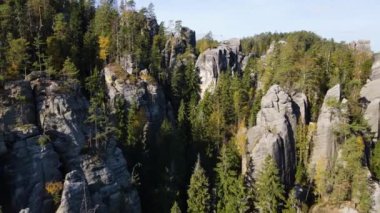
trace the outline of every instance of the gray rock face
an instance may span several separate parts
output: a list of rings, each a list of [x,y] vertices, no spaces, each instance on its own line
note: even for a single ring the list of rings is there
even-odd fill
[[[61,155],[66,170],[69,171],[79,168],[79,153],[85,142],[85,136],[87,133],[87,129],[83,122],[86,118],[88,103],[84,96],[81,93],[77,83],[66,82],[66,85],[62,85],[62,82],[47,81],[45,78],[40,78],[32,81],[32,84],[35,95],[38,118],[41,129],[52,137],[55,150]]]
[[[184,53],[188,47],[192,47],[195,48],[196,42],[196,36],[195,31],[192,30],[186,27],[182,27],[182,28],[179,34],[172,35],[170,39],[169,38],[167,42],[164,49],[163,54],[165,65],[165,67],[170,69],[174,67],[176,65],[177,61],[177,56]]]
[[[33,93],[31,89],[30,83],[27,81],[18,81],[14,82],[7,82],[4,86],[4,90],[0,90],[0,114],[2,122],[2,127],[5,133],[6,140],[14,140],[19,139],[25,137],[26,131],[31,129],[35,126],[36,122],[36,118],[35,107],[33,103]]]
[[[140,205],[135,205],[139,202],[139,198],[130,181],[131,177],[127,169],[127,165],[120,149],[112,145],[107,150],[108,154],[105,159],[100,159],[100,158],[88,155],[84,156],[81,166],[90,191],[91,199],[95,204],[94,208],[99,212],[141,212]]]
[[[70,213],[89,212],[92,206],[91,200],[89,196],[88,188],[87,184],[83,175],[80,171],[74,170],[65,175],[64,186],[62,194],[61,203],[56,213]]]
[[[62,198],[58,212],[82,212],[84,208],[89,210],[97,208],[96,212],[121,212],[125,210],[129,212],[141,212],[138,194],[130,182],[130,177],[124,157],[120,149],[116,148],[114,140],[109,142],[111,144],[100,159],[101,164],[81,153],[88,137],[88,128],[85,123],[88,104],[86,99],[81,93],[77,83],[68,81],[57,81],[47,80],[42,73],[34,73],[27,77],[31,82],[25,81],[8,82],[0,93],[0,127],[1,131],[0,138],[0,150],[3,155],[0,163],[1,179],[5,180],[4,188],[10,192],[9,207],[4,211],[17,212],[53,212],[55,207],[52,198],[45,189],[46,183],[60,181],[66,176]],[[43,134],[48,135],[49,139],[45,145],[39,143]],[[85,197],[88,204],[84,207],[82,202]],[[102,181],[99,186],[99,176]]]
[[[315,168],[319,168],[323,170],[329,168],[332,162],[332,161],[337,154],[335,135],[334,132],[339,123],[342,122],[342,118],[340,114],[339,110],[336,105],[341,103],[341,89],[339,84],[328,90],[328,91],[324,99],[324,102],[320,111],[320,114],[318,118],[317,125],[316,136],[313,142],[313,148],[311,156],[310,170],[314,170]]]
[[[12,211],[16,212],[23,208],[29,208],[30,212],[51,212],[54,208],[52,199],[46,196],[45,188],[45,184],[49,182],[59,181],[61,178],[61,174],[59,170],[60,165],[59,156],[54,151],[51,145],[49,143],[43,150],[37,142],[39,136],[21,140],[15,142],[12,149],[7,157],[6,157],[4,170],[6,183],[4,185],[10,189]]]
[[[374,54],[374,59],[372,67],[372,71],[370,79],[373,81],[374,80],[380,79],[380,53],[376,53],[378,54]]]
[[[162,89],[159,85],[154,82],[147,80],[138,79],[137,82],[132,83],[117,76],[111,66],[104,69],[104,73],[106,81],[108,95],[110,98],[111,106],[114,108],[117,97],[122,97],[126,102],[128,108],[132,103],[136,102],[139,108],[143,108],[152,134],[155,129],[159,128],[165,116],[166,112],[166,99]]]
[[[201,80],[201,98],[204,94],[208,89],[211,93],[213,91],[220,73],[229,69],[235,74],[241,74],[244,58],[244,57],[240,51],[240,41],[237,39],[232,39],[222,43],[216,48],[207,50],[199,55],[196,64],[196,68],[199,72]]]
[[[361,101],[365,107],[365,111],[364,116],[368,122],[371,128],[371,130],[375,135],[374,141],[379,139],[380,124],[380,54],[374,54],[374,62],[372,68],[372,73],[370,79],[367,83],[361,90],[360,94],[361,98],[360,97]]]
[[[372,193],[372,200],[373,204],[372,207],[372,211],[370,212],[374,213],[378,213],[380,210],[380,184],[378,182],[374,182],[372,185],[373,192]]]
[[[249,129],[247,134],[248,142],[248,149],[249,155],[252,160],[254,168],[254,177],[262,169],[262,165],[266,156],[271,155],[275,160],[280,171],[282,180],[289,185],[293,183],[296,161],[295,144],[294,137],[294,133],[296,129],[298,118],[306,116],[301,114],[300,108],[303,106],[298,106],[296,102],[292,100],[292,97],[286,93],[284,91],[279,85],[273,85],[268,91],[261,101],[261,109],[258,113],[257,118],[257,125]],[[296,95],[296,97],[303,97],[303,95]]]

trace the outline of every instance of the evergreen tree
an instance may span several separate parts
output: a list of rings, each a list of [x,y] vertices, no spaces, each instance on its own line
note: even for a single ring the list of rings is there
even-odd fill
[[[90,105],[88,111],[89,115],[86,121],[88,123],[91,125],[91,131],[89,141],[89,147],[94,148],[99,151],[105,150],[107,147],[107,143],[115,131],[115,129],[112,125],[109,120],[109,116],[106,109],[105,98],[105,86],[98,71],[94,70],[91,76],[86,79],[86,87],[90,94]]]
[[[247,210],[245,194],[245,190],[243,184],[243,179],[240,174],[241,170],[241,164],[238,153],[234,144],[227,144],[222,147],[220,156],[219,157],[219,161],[216,167],[217,177],[217,182],[216,186],[217,192],[217,212],[223,212],[227,213],[232,212],[244,212]]]
[[[27,66],[29,56],[28,55],[27,50],[29,43],[26,39],[22,38],[17,38],[19,39],[11,39],[8,41],[9,45],[9,48],[6,54],[6,58],[9,65],[7,76],[11,78],[17,77],[20,73],[21,69],[22,70],[26,76],[26,72]]]
[[[179,207],[177,202],[175,201],[170,211],[172,213],[181,213],[181,209]]]
[[[79,71],[76,67],[74,63],[72,62],[70,58],[66,58],[66,60],[64,62],[62,70],[62,75],[67,79],[75,79],[77,76],[79,72]]]
[[[268,155],[265,159],[262,169],[257,176],[255,189],[256,193],[256,200],[255,204],[257,209],[261,212],[266,213],[277,212],[281,209],[280,204],[285,200],[284,195],[284,189],[282,184],[280,181],[279,172],[276,164],[272,157]]]
[[[188,192],[188,198],[187,202],[188,206],[188,212],[191,213],[206,213],[210,212],[211,202],[211,197],[209,193],[209,183],[204,170],[201,166],[200,163],[200,159],[199,156],[195,166],[194,171],[191,177]]]

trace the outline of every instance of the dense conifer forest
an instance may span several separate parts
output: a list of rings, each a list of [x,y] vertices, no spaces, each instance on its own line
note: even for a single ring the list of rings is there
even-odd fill
[[[211,32],[202,38],[197,38],[196,33],[179,21],[164,24],[157,20],[153,4],[138,9],[133,0],[127,1],[118,6],[111,0],[103,0],[96,4],[93,0],[0,0],[0,203],[3,212],[187,212],[341,212],[377,212],[379,207],[380,147],[377,143],[380,117],[378,101],[380,97],[380,90],[366,88],[380,88],[380,81],[374,87],[366,86],[375,83],[376,57],[365,42],[345,43],[323,38],[313,32],[265,33],[230,41],[216,41]],[[29,171],[14,161],[32,163]],[[371,106],[375,107],[375,114],[369,114]]]

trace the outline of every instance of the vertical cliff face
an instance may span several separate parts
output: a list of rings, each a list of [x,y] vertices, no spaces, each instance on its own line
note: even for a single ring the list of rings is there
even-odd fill
[[[240,74],[244,65],[244,55],[240,51],[241,49],[240,44],[240,40],[236,39],[230,40],[222,43],[216,48],[207,50],[199,55],[196,64],[196,68],[198,71],[200,76],[201,82],[200,89],[201,87],[201,95],[203,98],[203,95],[207,90],[211,92],[213,91],[219,76],[221,72],[229,70],[234,74]]]
[[[257,118],[257,125],[249,129],[247,134],[248,142],[248,149],[249,155],[252,160],[254,169],[254,176],[261,170],[264,160],[267,155],[271,155],[275,159],[281,174],[282,181],[288,185],[293,184],[296,162],[295,141],[294,137],[298,119],[307,116],[301,113],[308,109],[303,105],[308,103],[305,95],[296,95],[298,101],[294,101],[291,96],[284,91],[279,85],[273,85],[268,91],[261,101],[261,109],[258,113]],[[299,110],[303,107],[303,111]]]
[[[339,106],[341,103],[341,89],[339,84],[329,90],[325,96],[324,100],[317,123],[317,128],[315,140],[313,142],[313,148],[311,156],[310,169],[314,171],[317,167],[323,171],[329,168],[331,169],[333,161],[337,155],[337,141],[336,136],[334,131],[337,131],[338,125],[342,120],[341,114],[339,110]]]
[[[164,63],[165,67],[169,69],[169,70],[175,67],[177,63],[178,56],[184,53],[185,53],[187,48],[195,48],[196,42],[196,36],[195,31],[192,30],[186,27],[182,27],[180,31],[180,32],[171,35],[169,39],[167,40],[164,51],[163,52]]]
[[[371,131],[374,135],[373,141],[378,143],[378,141],[380,138],[379,134],[380,128],[380,54],[378,53],[374,55],[374,59],[370,78],[361,90],[360,93],[360,101],[364,107],[364,117],[367,121],[371,129]],[[380,186],[379,182],[371,181],[372,188],[373,192],[372,194],[373,208],[372,206],[373,212],[377,212],[380,208]]]
[[[374,54],[374,62],[372,68],[371,76],[366,85],[365,84],[360,93],[361,98],[361,102],[365,105],[365,111],[364,116],[368,122],[371,128],[371,130],[375,135],[375,140],[379,139],[380,121],[380,54]]]
[[[111,66],[107,66],[104,70],[105,79],[107,88],[107,92],[112,109],[110,110],[115,110],[115,104],[118,98],[124,99],[126,103],[126,111],[132,104],[136,103],[139,109],[143,109],[147,123],[147,132],[148,136],[153,137],[155,133],[161,125],[161,123],[165,117],[169,108],[163,91],[160,85],[159,85],[152,79],[144,74],[144,71],[140,72],[142,76],[137,79],[133,82],[129,79],[123,77],[115,73],[115,68]]]
[[[6,211],[17,212],[22,210],[32,212],[53,212],[55,207],[59,205],[58,212],[78,212],[85,209],[95,209],[99,212],[118,212],[121,208],[116,211],[114,203],[118,203],[133,212],[140,212],[139,197],[130,182],[130,176],[123,156],[115,141],[109,140],[107,149],[102,157],[97,157],[90,153],[83,151],[88,135],[88,127],[85,123],[88,104],[86,98],[82,95],[77,83],[69,81],[52,81],[44,77],[44,73],[33,73],[24,81],[7,82],[0,91],[0,107],[1,133],[0,142],[4,144],[2,154],[0,178],[5,181],[3,187],[6,194],[2,195],[6,202],[2,205]],[[52,196],[46,191],[46,184],[54,182],[62,182],[64,178],[62,200],[55,203]]]

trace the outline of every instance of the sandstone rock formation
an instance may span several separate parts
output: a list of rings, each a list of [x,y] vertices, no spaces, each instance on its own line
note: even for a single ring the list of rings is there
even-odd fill
[[[163,54],[165,67],[171,69],[176,65],[177,61],[177,57],[181,54],[185,53],[186,49],[189,47],[195,48],[196,42],[196,38],[195,31],[192,30],[186,27],[182,27],[180,33],[173,34],[167,42],[164,49]]]
[[[332,161],[337,154],[336,144],[337,142],[335,139],[336,137],[334,132],[341,121],[342,120],[340,114],[339,110],[337,106],[341,103],[341,88],[339,84],[328,90],[325,96],[324,100],[317,123],[317,127],[316,136],[313,142],[313,148],[311,156],[310,168],[312,173],[318,167],[323,171],[328,168],[331,168]]]
[[[365,107],[365,111],[364,116],[367,120],[371,128],[371,130],[375,135],[374,141],[379,139],[380,121],[380,54],[374,54],[374,62],[372,67],[372,71],[370,79],[360,92],[361,100]]]
[[[308,108],[303,105],[307,104],[307,99],[303,100],[304,95],[293,94],[298,98],[297,102],[294,101],[291,96],[284,91],[279,85],[273,85],[268,91],[261,101],[261,109],[257,115],[257,125],[249,129],[247,134],[248,142],[248,149],[249,155],[252,160],[254,169],[254,176],[262,169],[262,165],[266,156],[269,155],[273,156],[279,168],[282,180],[289,185],[293,184],[296,161],[295,144],[294,136],[296,129],[298,118],[305,118],[306,114],[301,114],[301,112],[305,113]],[[299,110],[303,107],[303,111]]]
[[[131,106],[135,101],[139,108],[143,109],[146,115],[146,119],[148,123],[149,132],[152,133],[159,128],[166,114],[167,106],[166,99],[161,86],[156,83],[152,80],[146,79],[142,76],[142,79],[137,79],[135,83],[127,79],[117,75],[114,68],[110,66],[104,68],[104,72],[107,88],[107,92],[110,99],[111,105],[114,109],[117,98],[123,98],[126,102],[127,107]],[[145,75],[144,73],[141,75]]]
[[[232,39],[222,43],[216,48],[207,50],[199,55],[196,64],[196,69],[198,70],[201,80],[201,86],[200,84],[201,92],[201,98],[207,89],[212,92],[216,84],[219,74],[230,69],[232,73],[236,74],[240,74],[242,70],[242,65],[244,58],[243,54],[240,51],[240,41],[237,39]]]
[[[88,127],[85,123],[88,104],[86,98],[82,95],[77,83],[70,81],[58,81],[48,80],[43,73],[34,72],[24,81],[7,82],[0,91],[0,123],[1,132],[0,143],[6,144],[0,164],[0,179],[4,181],[3,190],[7,190],[11,196],[7,198],[10,206],[4,206],[4,210],[8,212],[53,212],[55,204],[52,198],[45,189],[46,184],[50,182],[62,182],[65,176],[64,188],[58,212],[82,212],[84,199],[88,210],[97,208],[97,212],[118,212],[126,209],[130,212],[140,212],[140,205],[137,193],[131,184],[129,175],[124,157],[119,149],[115,146],[116,142],[111,140],[108,147],[103,156],[99,158],[83,151],[88,137]],[[118,201],[124,208],[117,208],[113,201]],[[100,177],[107,177],[108,181],[98,181]],[[101,172],[88,175],[95,170]]]

